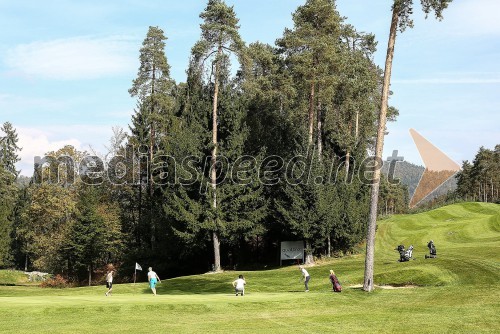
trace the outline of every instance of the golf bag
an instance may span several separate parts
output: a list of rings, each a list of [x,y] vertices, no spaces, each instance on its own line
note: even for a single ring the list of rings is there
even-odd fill
[[[434,244],[432,240],[427,244],[427,246],[429,249],[430,255],[425,255],[425,258],[436,258],[437,256],[437,252]]]
[[[336,292],[340,292],[342,291],[342,287],[339,282],[336,276],[334,275],[330,275],[330,280],[333,286],[333,291]]]
[[[412,257],[413,246],[411,245],[406,251],[404,245],[399,245],[397,248],[398,253],[399,251],[400,257],[399,262],[404,262],[409,261]]]

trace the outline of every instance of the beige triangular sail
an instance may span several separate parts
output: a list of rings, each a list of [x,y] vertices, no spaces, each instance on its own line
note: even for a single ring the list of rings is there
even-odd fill
[[[434,191],[460,170],[460,166],[434,145],[413,129],[410,129],[410,133],[415,143],[426,168],[422,176],[410,202],[410,207],[414,207]]]

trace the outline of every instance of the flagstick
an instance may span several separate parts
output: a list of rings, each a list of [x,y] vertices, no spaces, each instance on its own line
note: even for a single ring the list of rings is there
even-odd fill
[[[136,281],[136,275],[137,267],[135,267],[134,274],[134,296],[136,293],[136,283],[135,285]]]

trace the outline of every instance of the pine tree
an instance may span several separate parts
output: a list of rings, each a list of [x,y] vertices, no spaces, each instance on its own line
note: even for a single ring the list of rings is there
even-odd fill
[[[142,114],[135,116],[136,123],[142,123],[143,129],[134,129],[138,132],[140,132],[139,137],[135,137],[137,144],[141,147],[148,147],[148,161],[146,165],[142,167],[139,185],[140,189],[140,213],[142,205],[142,190],[144,183],[147,184],[149,205],[148,219],[150,228],[150,240],[151,248],[154,249],[156,241],[156,224],[153,211],[154,206],[153,201],[154,185],[152,164],[158,149],[159,143],[158,136],[166,135],[163,133],[157,133],[159,129],[166,130],[165,123],[168,123],[172,116],[172,110],[175,102],[173,97],[174,93],[175,85],[173,81],[170,77],[170,68],[164,51],[166,38],[163,31],[157,27],[150,26],[142,47],[140,51],[140,66],[138,71],[137,78],[133,80],[133,85],[129,90],[130,96],[138,98],[140,107],[137,111]],[[141,138],[147,130],[149,137],[146,142],[146,138]],[[146,181],[141,175],[146,172]]]
[[[217,158],[219,146],[218,137],[218,127],[219,121],[218,111],[221,88],[221,82],[229,70],[229,55],[234,54],[239,58],[241,63],[245,63],[244,44],[238,32],[239,27],[237,18],[233,8],[228,6],[221,0],[209,0],[207,6],[200,16],[204,21],[201,25],[201,38],[192,49],[193,61],[202,73],[209,62],[211,71],[209,82],[213,84],[212,115],[212,139],[211,170],[210,181],[211,179],[212,205],[213,211],[217,211],[218,200],[217,199]],[[221,271],[220,256],[220,228],[215,215],[213,218],[212,235],[214,250],[214,261],[215,271]]]
[[[307,136],[309,145],[313,145],[315,111],[317,106],[321,107],[321,99],[317,99],[318,93],[324,90],[328,92],[335,79],[337,58],[342,19],[335,8],[335,2],[331,0],[308,0],[304,5],[299,7],[293,15],[294,30],[286,29],[281,39],[276,41],[283,55],[287,60],[287,65],[290,69],[300,88],[300,95],[307,101]],[[300,102],[299,109],[306,107]]]
[[[248,54],[250,61],[250,68],[244,85],[245,95],[248,100],[248,112],[246,122],[250,130],[247,149],[251,154],[257,154],[265,147],[267,156],[278,155],[286,159],[293,154],[290,150],[290,144],[299,140],[301,134],[295,126],[290,116],[296,96],[296,89],[289,71],[286,70],[284,61],[280,56],[277,48],[257,42],[249,45]]]
[[[391,74],[396,36],[398,28],[402,32],[408,27],[412,27],[413,23],[411,19],[411,15],[413,10],[413,0],[394,0],[392,7],[392,15],[389,39],[385,65],[384,78],[383,82],[377,136],[375,154],[375,159],[381,160],[383,148],[386,125]],[[378,168],[374,173],[373,181],[371,190],[370,209],[370,213],[368,227],[365,266],[364,283],[363,290],[370,292],[374,289],[373,277],[374,267],[374,251],[376,223],[378,208],[378,197],[380,181],[380,171]],[[433,10],[438,19],[442,19],[442,13],[453,0],[421,0],[423,10],[427,15]]]

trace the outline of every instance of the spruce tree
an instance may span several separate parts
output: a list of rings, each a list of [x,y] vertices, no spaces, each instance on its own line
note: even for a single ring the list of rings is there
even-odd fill
[[[18,137],[17,133],[15,129],[10,122],[5,122],[0,129],[0,134],[2,131],[4,135],[0,137],[0,163],[4,168],[7,171],[13,174],[17,178],[19,172],[14,165],[21,160],[17,154],[21,149],[18,145]]]
[[[275,206],[280,220],[286,229],[290,231],[295,237],[305,241],[306,264],[310,264],[314,262],[313,254],[318,245],[317,241],[321,236],[322,228],[324,228],[324,211],[321,207],[321,193],[323,180],[321,178],[323,174],[322,167],[317,158],[311,151],[308,156],[305,154],[297,154],[296,159],[292,160],[296,167],[288,169],[282,191],[282,196],[275,200]],[[307,152],[305,144],[302,152]]]
[[[17,153],[20,149],[17,144],[18,140],[17,134],[11,123],[5,122],[0,129],[1,133],[3,134],[0,138],[0,268],[11,263],[11,235],[13,220],[12,214],[17,196],[18,190],[14,183],[19,173],[14,164],[20,160]]]
[[[12,214],[17,194],[17,189],[14,183],[14,176],[11,171],[6,170],[1,164],[0,166],[0,267],[4,267],[10,264],[12,259],[11,256],[11,241],[12,221]]]

